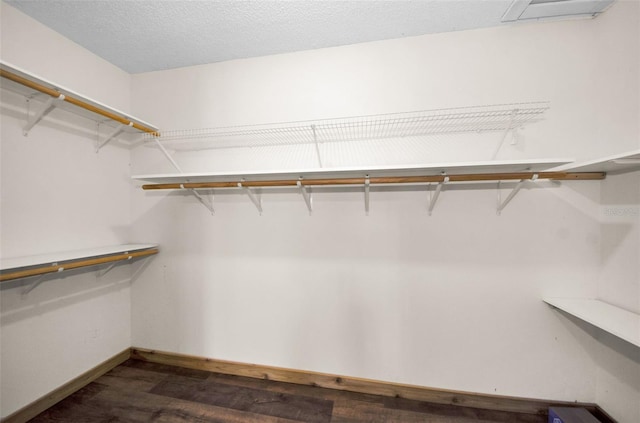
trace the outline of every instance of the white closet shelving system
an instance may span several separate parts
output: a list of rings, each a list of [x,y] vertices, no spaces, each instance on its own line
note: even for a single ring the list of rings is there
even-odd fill
[[[147,133],[155,133],[159,130],[152,125],[92,99],[7,63],[0,61],[0,75],[2,79],[2,88],[23,95],[32,108],[37,109],[27,117],[23,130],[24,135],[27,136],[31,129],[53,110],[57,108],[79,115],[94,121],[98,124],[111,128],[109,133],[96,142],[96,152],[122,133],[142,134]]]
[[[526,181],[540,179],[563,180],[602,180],[607,172],[618,173],[640,169],[640,150],[582,163],[559,159],[508,161],[496,161],[496,157],[507,136],[528,124],[539,121],[549,106],[545,103],[524,103],[468,108],[439,110],[316,121],[296,122],[268,125],[159,132],[146,135],[147,141],[158,147],[179,173],[138,175],[132,178],[149,183],[142,186],[144,190],[189,189],[213,213],[213,203],[197,193],[198,189],[240,188],[245,190],[258,210],[262,212],[261,200],[252,190],[256,188],[291,187],[299,188],[310,214],[312,210],[311,194],[307,189],[313,186],[358,185],[363,186],[365,211],[369,212],[369,189],[371,185],[406,184],[436,184],[431,196],[428,210],[430,214],[445,183],[479,181],[518,181],[514,189],[497,207],[498,214],[518,192]],[[479,162],[357,168],[323,168],[321,149],[322,144],[385,139],[391,140],[411,138],[422,139],[435,135],[469,133],[497,132],[499,138],[491,161]],[[226,172],[184,173],[169,151],[280,146],[306,144],[314,146],[318,168],[295,170],[259,172]],[[639,346],[640,320],[638,315],[597,300],[561,299],[544,299],[548,303]]]
[[[629,311],[597,299],[571,298],[544,298],[545,302],[553,307],[578,318],[598,328],[614,335],[640,348],[640,314]],[[640,171],[640,149],[631,151],[581,163],[574,163],[562,166],[559,170],[571,172],[601,172],[613,174],[620,174],[629,172]]]
[[[0,62],[1,87],[25,96],[30,105],[38,110],[27,116],[23,132],[26,137],[31,129],[56,107],[92,120],[99,124],[112,128],[110,133],[104,138],[96,142],[96,152],[123,132],[136,133],[155,133],[158,129],[152,125],[42,78],[4,62]],[[47,254],[12,258],[3,258],[0,262],[0,283],[29,277],[38,276],[86,267],[108,264],[108,268],[104,270],[103,275],[118,262],[147,257],[159,253],[158,246],[154,244],[125,244],[67,252],[59,252]],[[39,283],[40,278],[34,282],[30,290]]]
[[[538,102],[445,109],[311,121],[303,121],[273,124],[190,130],[164,131],[152,134],[145,134],[146,142],[160,149],[178,173],[146,175],[137,175],[132,178],[149,183],[142,186],[144,190],[177,189],[189,189],[213,213],[213,201],[195,191],[223,188],[239,188],[245,191],[260,213],[262,209],[261,200],[254,190],[258,188],[279,187],[297,187],[304,198],[308,211],[312,213],[312,200],[309,188],[313,186],[357,185],[363,186],[365,212],[369,212],[369,193],[371,185],[410,184],[435,184],[428,207],[430,214],[444,185],[453,182],[482,181],[518,181],[512,192],[497,205],[499,214],[527,181],[539,179],[572,180],[602,179],[605,175],[600,172],[546,172],[552,168],[569,163],[573,160],[554,159],[497,161],[495,158],[508,136],[526,125],[541,120],[549,105],[545,102]],[[332,143],[365,142],[380,140],[391,141],[411,139],[426,142],[428,137],[468,133],[496,133],[497,144],[491,160],[468,163],[455,163],[347,168],[343,167],[324,168],[321,146]],[[236,172],[185,173],[169,151],[285,146],[302,144],[313,146],[317,167],[312,169]]]
[[[213,213],[213,202],[196,191],[223,188],[241,188],[262,213],[261,198],[254,192],[254,188],[291,187],[299,189],[311,214],[312,208],[310,186],[363,186],[365,210],[369,211],[369,190],[371,185],[410,184],[435,184],[429,204],[430,214],[444,185],[448,183],[474,181],[518,181],[514,189],[498,206],[499,213],[518,192],[525,182],[540,179],[563,180],[602,180],[608,172],[616,173],[640,170],[640,150],[578,164],[560,159],[496,161],[495,158],[508,136],[526,125],[539,121],[549,107],[549,103],[525,103],[437,110],[336,119],[234,127],[160,132],[156,127],[6,63],[0,62],[3,89],[14,91],[39,104],[40,109],[28,118],[24,128],[25,135],[43,118],[56,107],[84,116],[112,128],[111,133],[96,143],[96,151],[123,132],[142,133],[146,141],[160,149],[178,172],[170,174],[136,175],[133,179],[150,183],[142,186],[144,190],[180,189],[190,191]],[[421,139],[434,135],[497,132],[497,144],[491,160],[468,163],[455,163],[357,168],[323,168],[321,149],[322,144],[372,140]],[[310,169],[258,172],[223,172],[185,173],[168,151],[297,145],[313,145],[318,167]],[[0,282],[148,256],[158,253],[158,246],[153,244],[130,244],[65,253],[61,253],[1,260]],[[573,299],[544,299],[548,304],[561,309],[640,347],[640,316],[597,300]]]
[[[105,274],[120,262],[144,258],[159,253],[157,244],[125,244],[121,245],[92,248],[74,251],[60,252],[38,255],[8,258],[0,260],[0,283],[36,276],[41,277],[48,274],[57,273],[82,268],[104,265],[109,265],[101,271],[101,275]],[[38,277],[24,293],[28,293],[43,280]]]

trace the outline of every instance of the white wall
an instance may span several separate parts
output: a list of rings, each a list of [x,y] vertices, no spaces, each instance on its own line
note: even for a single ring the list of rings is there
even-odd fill
[[[603,241],[599,182],[538,184],[547,188],[522,191],[499,217],[495,213],[495,185],[446,188],[432,217],[427,217],[424,187],[397,191],[373,189],[370,216],[365,218],[361,191],[314,190],[314,214],[309,218],[299,192],[280,190],[263,194],[264,215],[259,216],[247,196],[236,191],[217,191],[213,218],[194,198],[178,193],[133,191],[133,236],[162,244],[163,252],[132,287],[132,338],[135,346],[227,359],[453,389],[519,396],[594,402],[601,398],[620,421],[636,421],[633,408],[615,402],[597,384],[618,360],[597,352],[611,346],[542,303],[542,296],[597,297],[603,289],[599,282]],[[638,144],[639,3],[619,2],[596,20],[523,25],[411,38],[236,61],[132,76],[133,111],[166,130],[301,120],[461,106],[543,100],[552,101],[546,120],[524,130],[521,144],[504,147],[499,158],[573,157],[579,160],[635,149]],[[297,149],[253,149],[244,151],[179,153],[175,156],[186,170],[236,170],[298,167],[294,158],[308,159]],[[486,160],[496,144],[469,137],[452,145],[440,140],[416,162]],[[173,171],[157,150],[141,147],[132,152],[133,174]],[[634,398],[636,386],[613,383],[621,398]],[[637,359],[627,366],[636,371]],[[632,290],[638,279],[628,279]]]
[[[129,151],[110,144],[95,154],[95,123],[60,110],[54,111],[32,130],[27,138],[22,135],[26,109],[25,98],[3,89],[1,99],[1,186],[0,225],[2,258],[117,244],[129,241],[130,204],[129,187]],[[45,278],[44,282],[28,294],[23,293],[30,280],[3,283],[0,292],[1,347],[0,372],[0,413],[5,416],[40,397],[130,346],[130,266],[119,266],[100,279],[92,271],[76,271]],[[115,107],[129,109],[130,76],[2,2],[1,6],[1,52],[3,60]]]
[[[602,197],[602,244],[601,269],[598,285],[598,298],[640,314],[640,171],[616,176],[611,175],[603,182]],[[597,330],[593,335],[600,340],[598,347],[591,352],[598,365],[597,384],[597,402],[606,409],[619,410],[620,416],[629,416],[625,421],[640,421],[640,349],[615,337]]]

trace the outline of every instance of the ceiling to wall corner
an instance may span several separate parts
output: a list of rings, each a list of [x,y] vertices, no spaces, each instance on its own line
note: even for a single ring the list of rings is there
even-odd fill
[[[575,16],[594,17],[610,5],[614,0],[351,0],[296,0],[282,1],[246,0],[173,1],[143,0],[76,1],[68,0],[3,0],[9,4],[99,56],[130,73],[138,73],[246,58],[398,38],[503,25],[507,22]]]

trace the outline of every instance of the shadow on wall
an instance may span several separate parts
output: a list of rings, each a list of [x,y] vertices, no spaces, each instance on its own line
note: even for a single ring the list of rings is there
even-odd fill
[[[599,367],[613,376],[627,386],[634,387],[635,391],[640,391],[640,348],[624,340],[593,326],[585,321],[560,310],[556,310],[556,314],[561,322],[581,345]]]
[[[580,319],[561,310],[555,309],[556,314],[561,322],[575,337],[593,357],[595,362],[599,362],[601,358],[600,350],[591,347],[593,340],[599,346],[610,350],[616,354],[621,356],[640,365],[640,348],[616,336],[598,328]],[[640,383],[640,380],[631,380],[631,374],[620,375],[623,380],[629,378],[629,382]],[[602,361],[601,365],[607,364]],[[550,305],[549,308],[554,309]]]
[[[572,204],[573,185],[543,182],[527,184],[498,217],[496,212],[500,196],[503,202],[516,183],[504,183],[499,197],[496,183],[446,185],[440,194],[432,216],[428,215],[430,192],[426,185],[402,186],[375,186],[371,188],[369,217],[365,214],[363,189],[359,187],[312,188],[313,212],[310,217],[303,198],[298,189],[265,189],[255,192],[261,197],[263,210],[262,216],[244,192],[234,189],[215,189],[214,217],[186,190],[142,192],[143,196],[155,204],[133,223],[134,227],[147,227],[149,232],[153,231],[156,242],[163,244],[174,253],[201,255],[205,252],[216,258],[233,257],[264,258],[280,256],[319,259],[349,257],[356,260],[398,258],[404,261],[444,263],[453,262],[457,266],[467,261],[499,266],[512,255],[538,266],[534,256],[521,255],[531,246],[532,226],[541,227],[535,234],[547,249],[556,249],[560,255],[565,251],[563,245],[580,237],[595,248],[599,242],[598,231],[582,234],[562,228],[575,226],[572,222],[575,218],[562,218],[575,212],[591,221],[597,221],[597,208],[594,201],[585,194],[579,194],[584,204]],[[444,227],[457,228],[463,236],[452,236]],[[437,244],[419,242],[418,235],[427,240],[438,239]],[[559,224],[547,224],[549,216],[561,219]],[[379,239],[392,239],[393,243],[374,244]],[[561,199],[548,206],[545,197]],[[163,228],[155,230],[146,222],[155,222]],[[470,248],[472,242],[482,243],[483,248]],[[346,235],[357,238],[343,241]],[[509,232],[512,236],[504,237],[502,232]],[[399,220],[389,221],[394,214]],[[149,234],[138,236],[148,240]],[[164,220],[170,216],[171,224]],[[475,194],[469,201],[469,193]],[[408,242],[401,241],[406,235]]]
[[[51,128],[62,133],[74,135],[67,140],[75,140],[79,143],[85,144],[87,139],[94,140],[98,137],[102,140],[116,127],[105,123],[99,125],[94,121],[71,111],[61,109],[69,106],[63,105],[50,112],[28,132],[37,131],[39,127]],[[2,89],[0,97],[0,119],[16,119],[21,123],[15,128],[21,128],[27,123],[27,115],[33,117],[43,106],[44,102],[48,99],[47,95],[36,95],[33,100],[27,102],[24,96]],[[127,144],[122,142],[121,138],[130,142],[138,138],[138,134],[125,132],[109,142],[117,144]]]
[[[606,223],[603,225],[602,238],[602,255],[601,259],[602,263],[607,263],[609,259],[618,255],[621,248],[624,248],[625,242],[629,236],[633,235],[636,230],[633,224],[629,223]]]
[[[103,273],[109,265],[103,265],[70,270],[62,273],[55,273],[9,281],[0,284],[0,324],[4,326],[21,320],[40,315],[113,292],[126,288],[130,283],[134,282],[148,265],[152,257],[144,259],[139,259],[131,263],[118,263],[111,271]]]
[[[563,312],[556,312],[557,317],[589,355],[598,369],[597,378],[598,391],[596,402],[609,411],[617,411],[620,415],[635,416],[640,417],[640,369],[640,348],[614,335],[601,330],[578,318]],[[638,421],[633,416],[629,421]]]

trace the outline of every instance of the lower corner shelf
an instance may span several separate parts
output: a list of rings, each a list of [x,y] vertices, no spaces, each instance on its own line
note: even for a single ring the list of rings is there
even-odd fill
[[[10,258],[0,260],[0,282],[4,282],[34,276],[109,263],[113,263],[153,255],[159,253],[158,244],[124,244],[113,246],[101,247],[75,251],[62,252],[40,255]]]
[[[616,336],[636,346],[640,347],[640,315],[599,300],[589,299],[549,298],[545,298],[543,301],[550,305],[576,317],[590,324]]]

